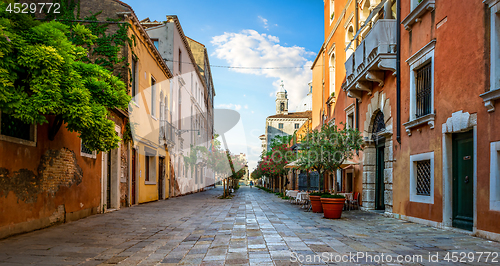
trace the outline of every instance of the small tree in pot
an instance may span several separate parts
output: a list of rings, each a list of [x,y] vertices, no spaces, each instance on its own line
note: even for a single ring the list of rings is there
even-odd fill
[[[307,135],[303,144],[304,150],[299,160],[299,164],[305,168],[312,168],[317,170],[321,177],[325,171],[335,173],[339,169],[343,162],[354,157],[354,152],[362,149],[362,138],[360,132],[356,129],[354,129],[344,126],[341,131],[337,125],[326,124],[322,126],[321,131],[314,130]],[[334,196],[322,195],[321,200],[326,219],[333,215],[327,214],[331,208],[330,204],[335,204],[340,205],[340,213],[332,216],[340,218],[342,207],[346,201],[343,195],[337,195],[337,179],[334,173]],[[338,206],[334,209],[338,211]]]

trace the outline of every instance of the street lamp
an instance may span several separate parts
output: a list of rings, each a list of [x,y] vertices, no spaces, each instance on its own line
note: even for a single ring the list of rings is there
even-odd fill
[[[199,133],[197,134],[199,138],[200,136],[201,138],[200,131],[199,129],[185,129],[183,130],[178,130],[177,129],[176,134],[180,136],[183,132],[184,133],[192,131],[196,131]]]

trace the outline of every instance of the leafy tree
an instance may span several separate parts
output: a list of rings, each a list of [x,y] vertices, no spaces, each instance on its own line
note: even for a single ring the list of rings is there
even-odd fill
[[[126,109],[130,98],[127,94],[126,87],[123,81],[101,66],[84,62],[88,52],[84,47],[75,45],[68,39],[68,35],[76,36],[83,44],[92,45],[96,37],[86,28],[78,24],[70,27],[54,21],[40,23],[27,14],[7,13],[5,2],[0,4],[0,111],[27,124],[41,124],[48,123],[48,116],[56,117],[49,133],[49,139],[53,139],[61,125],[65,124],[66,128],[72,132],[76,132],[88,148],[97,151],[106,151],[117,147],[120,139],[115,133],[114,124],[108,117],[110,109],[117,108]]]
[[[354,155],[354,151],[358,151],[362,149],[362,140],[361,133],[356,129],[354,129],[344,126],[341,131],[337,125],[329,125],[327,124],[322,126],[321,131],[317,130],[313,130],[307,133],[306,137],[302,140],[301,144],[303,149],[299,156],[298,164],[304,169],[312,169],[317,170],[321,178],[326,171],[329,171],[333,173],[339,168],[345,160],[352,159]],[[336,176],[334,173],[334,184],[337,184]],[[337,193],[336,185],[334,185],[334,193]]]
[[[259,163],[258,167],[260,174],[272,178],[276,182],[277,180],[282,179],[286,174],[288,170],[284,166],[295,159],[295,155],[285,142],[283,144],[275,146],[271,149],[270,154],[265,156]]]

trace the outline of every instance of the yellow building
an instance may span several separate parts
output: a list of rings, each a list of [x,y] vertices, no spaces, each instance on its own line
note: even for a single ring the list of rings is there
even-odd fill
[[[137,19],[133,14],[129,34],[136,35],[136,45],[128,56],[131,67],[132,86],[131,91],[133,98],[129,106],[129,112],[134,145],[130,155],[131,161],[131,200],[132,204],[148,202],[168,197],[169,177],[170,170],[167,150],[163,142],[164,131],[160,129],[165,119],[166,105],[170,100],[170,80],[173,76],[153,43]]]

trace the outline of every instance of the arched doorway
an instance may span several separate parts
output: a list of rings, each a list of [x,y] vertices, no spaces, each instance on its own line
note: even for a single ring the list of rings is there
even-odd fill
[[[373,120],[372,133],[372,141],[374,142],[376,151],[375,154],[376,167],[375,168],[375,204],[374,208],[377,210],[385,210],[385,203],[384,199],[385,187],[384,177],[385,163],[385,137],[378,134],[385,131],[385,124],[384,115],[382,111],[378,111],[375,116]]]
[[[372,210],[384,210],[385,213],[392,213],[393,202],[392,195],[393,173],[393,141],[392,137],[393,125],[393,119],[391,116],[391,110],[390,101],[383,92],[375,92],[368,103],[368,109],[365,116],[363,135],[365,146],[363,150],[363,182],[362,201],[363,209]]]

